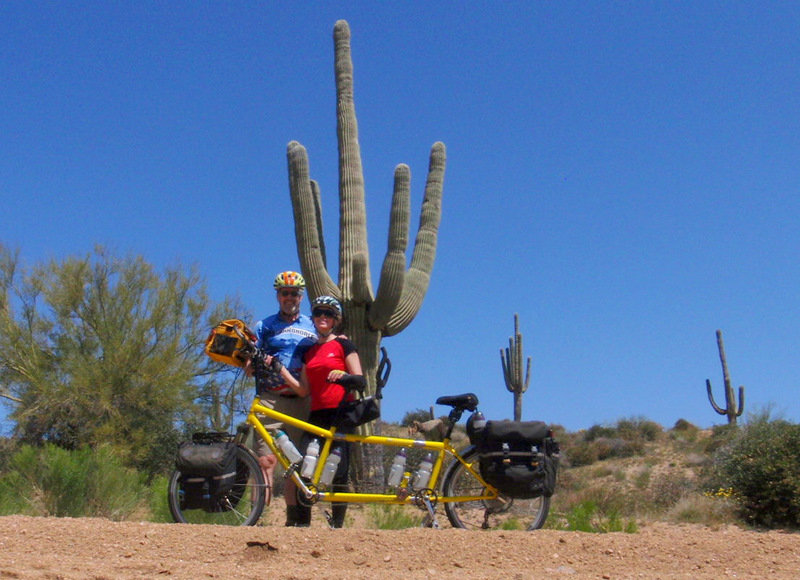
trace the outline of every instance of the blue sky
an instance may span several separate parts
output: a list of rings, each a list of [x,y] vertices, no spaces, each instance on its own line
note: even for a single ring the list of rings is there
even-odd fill
[[[645,417],[670,428],[680,417],[704,427],[725,422],[708,404],[704,380],[711,379],[717,401],[724,400],[715,331],[722,329],[732,381],[746,386],[746,413],[771,407],[774,415],[800,420],[798,274],[800,198],[800,4],[778,2],[237,2],[6,2],[0,3],[0,242],[20,249],[25,264],[90,252],[96,242],[159,265],[198,263],[214,298],[237,293],[259,318],[277,309],[270,281],[279,270],[298,267],[288,186],[286,144],[295,139],[308,149],[312,177],[321,185],[328,248],[338,244],[337,167],[332,31],[336,19],[347,19],[352,30],[356,104],[366,184],[371,264],[375,284],[386,244],[393,169],[399,162],[411,165],[414,232],[432,143],[443,141],[448,155],[438,250],[430,288],[417,318],[404,332],[384,341],[395,366],[385,394],[384,419],[398,421],[408,409],[428,408],[439,395],[473,391],[489,419],[511,417],[513,399],[504,387],[499,354],[513,332],[513,314],[519,313],[526,355],[533,358],[531,383],[523,404],[523,418],[545,420],[575,430],[628,417]]]

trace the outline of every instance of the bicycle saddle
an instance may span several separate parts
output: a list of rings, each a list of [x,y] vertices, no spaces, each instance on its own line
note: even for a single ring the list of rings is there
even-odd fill
[[[478,406],[479,402],[477,396],[472,393],[467,393],[465,394],[450,396],[444,396],[440,397],[436,400],[436,404],[450,406],[456,409],[474,411]]]

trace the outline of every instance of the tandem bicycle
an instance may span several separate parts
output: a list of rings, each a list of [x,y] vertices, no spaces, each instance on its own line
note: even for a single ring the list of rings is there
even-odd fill
[[[551,430],[542,422],[487,421],[484,428],[475,418],[484,418],[478,411],[479,398],[471,393],[438,397],[436,404],[450,408],[442,441],[377,435],[360,435],[352,432],[357,425],[376,419],[379,414],[379,400],[391,367],[384,348],[379,368],[376,395],[340,403],[342,421],[328,430],[266,407],[257,396],[250,406],[245,423],[235,434],[219,433],[195,434],[193,446],[226,448],[231,459],[226,474],[217,475],[205,472],[196,477],[177,469],[170,476],[168,491],[169,509],[176,522],[251,526],[258,522],[265,507],[268,486],[254,453],[245,443],[251,431],[265,442],[283,468],[285,477],[293,480],[297,488],[298,499],[308,505],[335,503],[417,506],[423,513],[421,526],[438,528],[437,509],[441,505],[450,524],[455,528],[536,530],[542,527],[548,515],[551,496],[554,490],[559,450]],[[426,477],[415,477],[420,466],[406,465],[401,481],[395,484],[351,483],[349,490],[344,492],[324,483],[324,472],[335,443],[347,443],[353,446],[377,445],[383,451],[390,447],[427,453]],[[300,475],[303,459],[292,461],[276,440],[277,432],[264,426],[278,423],[295,426],[314,437],[320,445],[314,470],[307,478]],[[472,443],[460,450],[452,444],[454,429],[466,411],[470,413],[466,428]],[[202,500],[192,499],[192,484],[201,492]],[[351,386],[343,382],[347,391],[352,392]]]

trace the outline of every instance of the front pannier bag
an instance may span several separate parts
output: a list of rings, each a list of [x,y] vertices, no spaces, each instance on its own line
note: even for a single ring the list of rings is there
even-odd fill
[[[542,496],[549,497],[554,493],[559,456],[559,447],[546,424],[540,421],[519,422],[509,421],[488,421],[485,428],[475,435],[475,443],[479,452],[480,473],[485,481],[498,489],[502,494],[519,499],[529,499]]]

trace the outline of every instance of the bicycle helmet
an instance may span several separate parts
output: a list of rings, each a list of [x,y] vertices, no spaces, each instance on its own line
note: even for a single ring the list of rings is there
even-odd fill
[[[342,308],[340,302],[332,296],[327,295],[323,295],[318,297],[314,299],[311,306],[312,310],[318,307],[325,307],[329,308],[335,312],[337,317],[342,317]]]
[[[300,273],[293,271],[286,271],[278,274],[275,279],[273,285],[275,289],[290,288],[304,289],[306,285],[303,277]]]

